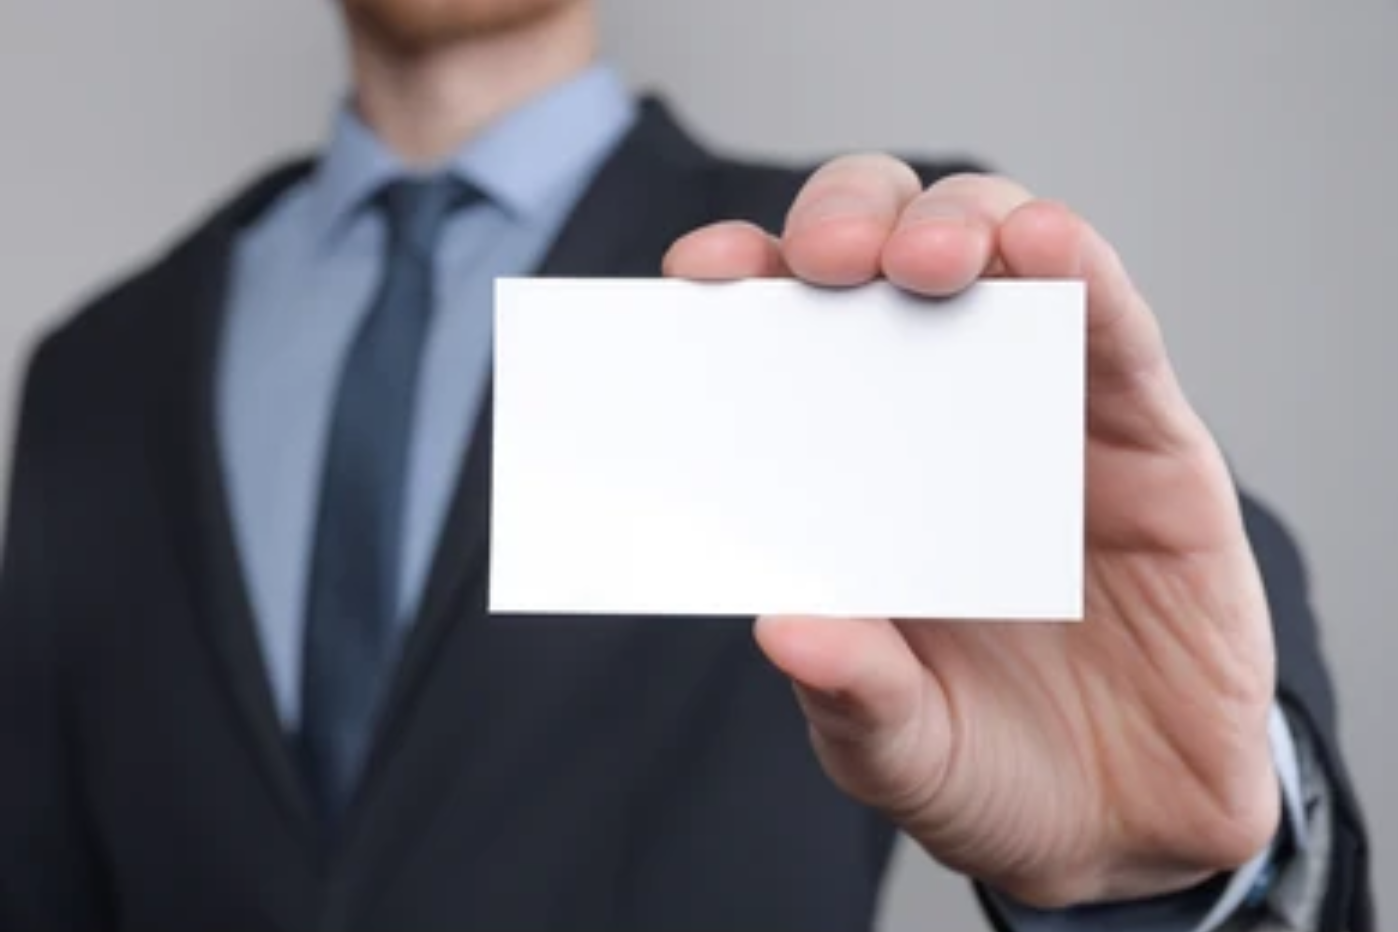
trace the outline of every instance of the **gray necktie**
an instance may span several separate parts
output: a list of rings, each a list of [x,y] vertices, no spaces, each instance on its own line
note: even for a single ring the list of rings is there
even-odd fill
[[[451,211],[477,196],[465,183],[451,177],[398,181],[386,187],[375,201],[386,219],[387,245],[382,282],[374,302],[353,341],[342,370],[327,441],[308,588],[302,675],[301,750],[307,778],[329,828],[335,826],[349,803],[371,741],[376,710],[394,655],[406,473],[419,365],[432,314],[434,249],[444,221]]]

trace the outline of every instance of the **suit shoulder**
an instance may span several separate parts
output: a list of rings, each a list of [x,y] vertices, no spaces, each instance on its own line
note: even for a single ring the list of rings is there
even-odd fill
[[[161,256],[108,282],[66,312],[39,337],[30,368],[43,371],[88,363],[93,356],[107,355],[109,339],[122,330],[131,328],[153,314],[154,306],[150,300],[170,260],[169,256]]]
[[[227,245],[242,222],[274,200],[306,170],[309,163],[300,161],[281,166],[237,188],[208,212],[177,234],[151,259],[97,288],[39,336],[30,356],[29,378],[66,378],[79,372],[90,379],[114,366],[142,366],[161,343],[170,315],[193,312],[200,287],[208,284],[208,275],[221,273]]]

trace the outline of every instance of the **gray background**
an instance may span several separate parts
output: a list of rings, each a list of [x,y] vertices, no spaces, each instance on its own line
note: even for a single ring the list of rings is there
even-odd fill
[[[1398,889],[1398,737],[1391,723],[1398,635],[1398,461],[1395,269],[1398,258],[1398,8],[1389,0],[1230,0],[1226,3],[1096,0],[953,3],[948,0],[702,0],[603,0],[607,45],[635,82],[665,89],[706,139],[721,146],[802,160],[855,147],[980,154],[1040,191],[1077,206],[1115,241],[1163,318],[1184,379],[1250,484],[1281,508],[1305,540],[1343,703],[1348,749],[1374,828],[1379,889]],[[113,272],[144,255],[258,166],[318,140],[344,80],[331,5],[323,0],[122,0],[0,0],[0,406],[7,435],[20,354],[37,328]],[[892,930],[980,928],[963,886],[905,849],[885,908],[884,927]]]

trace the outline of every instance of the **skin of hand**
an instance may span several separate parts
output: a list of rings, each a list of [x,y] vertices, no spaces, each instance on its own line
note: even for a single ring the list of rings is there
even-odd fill
[[[1218,447],[1177,383],[1157,321],[1110,245],[1076,214],[1001,177],[958,174],[923,189],[912,168],[884,155],[853,155],[834,160],[815,173],[795,199],[780,238],[741,222],[720,223],[693,232],[671,246],[664,274],[697,281],[787,276],[825,287],[851,287],[880,277],[917,293],[949,296],[984,278],[1081,279],[1087,291],[1085,618],[1082,624],[890,619],[760,618],[754,632],[768,659],[792,680],[819,760],[834,782],[855,799],[886,812],[936,859],[1026,904],[1047,908],[1141,898],[1178,891],[1244,863],[1268,845],[1279,823],[1280,795],[1267,737],[1267,716],[1274,698],[1275,661],[1268,607],[1231,477]]]

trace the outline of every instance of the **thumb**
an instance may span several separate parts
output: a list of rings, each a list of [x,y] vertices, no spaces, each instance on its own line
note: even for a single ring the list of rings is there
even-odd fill
[[[951,736],[942,691],[895,625],[886,619],[853,619],[766,617],[759,619],[754,633],[765,656],[794,682],[797,698],[809,723],[813,747],[829,776],[840,788],[863,803],[882,809],[894,817],[908,817],[923,809],[936,794],[946,769]]]

